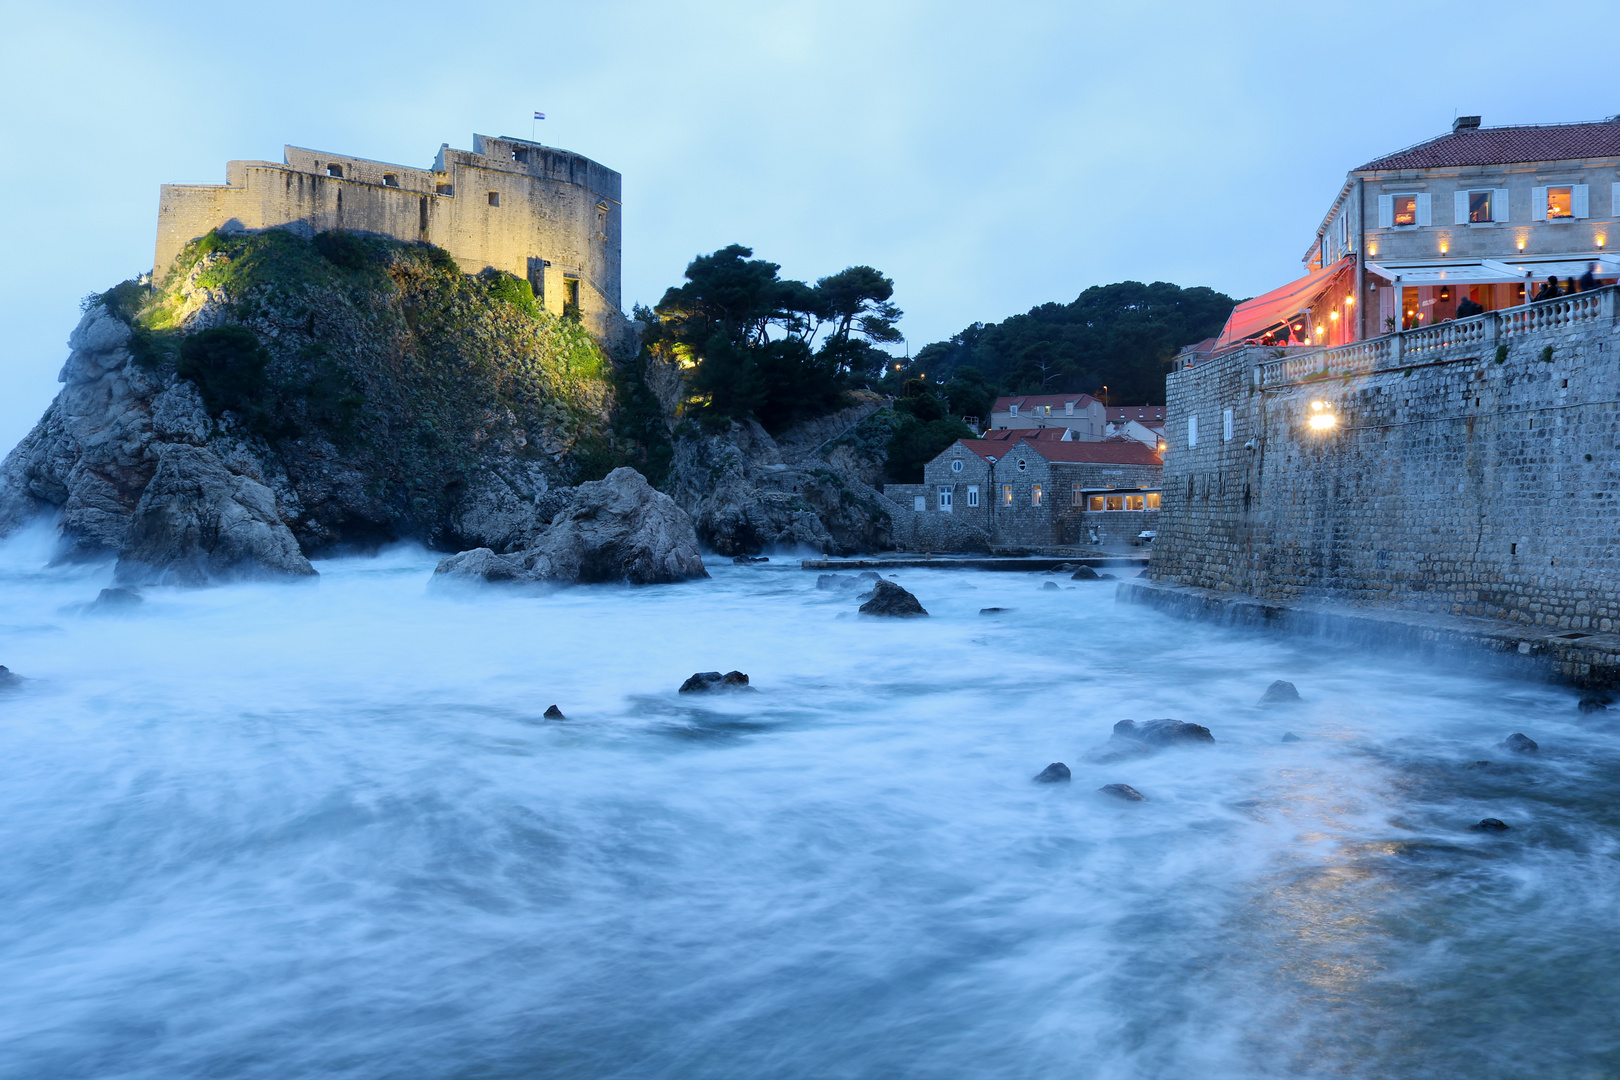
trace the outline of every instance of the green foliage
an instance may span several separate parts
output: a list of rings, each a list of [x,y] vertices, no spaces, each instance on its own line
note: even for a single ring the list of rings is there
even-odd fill
[[[839,408],[848,387],[866,383],[892,359],[873,344],[900,340],[895,324],[902,314],[890,301],[894,283],[870,267],[853,267],[810,284],[779,277],[779,264],[751,258],[753,250],[736,244],[694,259],[685,271],[686,284],[668,289],[655,310],[638,309],[636,317],[650,322],[645,337],[649,347],[691,364],[690,388],[702,399],[698,420],[706,427],[721,428],[733,418],[752,416],[772,431]]]
[[[209,414],[217,418],[227,409],[242,416],[253,430],[268,434],[272,413],[266,378],[269,356],[252,330],[240,325],[228,324],[200,331],[185,338],[180,345],[177,373],[196,384]]]
[[[313,239],[312,243],[318,253],[334,265],[344,270],[357,271],[368,269],[376,264],[383,248],[382,242],[341,230],[332,230],[319,233]]]
[[[1543,348],[1540,355],[1541,362],[1549,363],[1553,362],[1554,356],[1553,346],[1549,345]]]
[[[1504,363],[1508,354],[1508,346],[1504,344],[1497,346],[1494,356],[1494,362],[1498,364]]]
[[[1169,362],[1179,348],[1217,334],[1236,303],[1229,297],[1204,287],[1184,288],[1162,281],[1150,284],[1128,281],[1089,288],[1070,304],[1047,303],[993,325],[976,323],[944,342],[931,343],[918,352],[911,366],[939,381],[967,365],[977,369],[986,385],[1020,393],[1098,392],[1106,384],[1110,401],[1163,401]]]
[[[960,421],[932,413],[943,413],[943,404],[930,395],[910,400],[921,402],[932,401],[936,405],[927,410],[933,418],[903,414],[888,443],[886,471],[892,481],[898,483],[921,483],[924,465],[942,452],[958,439],[974,437],[974,432]]]
[[[539,318],[543,311],[533,294],[531,286],[525,281],[509,273],[489,270],[480,277],[488,283],[489,293],[492,298],[508,304],[532,318]]]

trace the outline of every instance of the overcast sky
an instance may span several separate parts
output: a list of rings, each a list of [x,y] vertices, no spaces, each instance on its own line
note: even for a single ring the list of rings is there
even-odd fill
[[[1412,3],[1375,9],[1322,4],[773,2],[521,3],[283,0],[275,5],[0,2],[0,121],[10,176],[0,213],[0,451],[13,445],[49,403],[81,297],[151,267],[160,183],[222,183],[227,159],[280,159],[284,143],[427,167],[441,142],[470,149],[472,132],[529,136],[533,111],[546,111],[538,138],[598,160],[624,174],[624,305],[655,302],[693,255],[739,241],[807,280],[862,262],[894,277],[910,348],[1123,278],[1209,286],[1242,298],[1289,281],[1347,169],[1448,129],[1455,113],[1481,113],[1488,124],[1595,119],[1620,112],[1607,46],[1529,4]]]

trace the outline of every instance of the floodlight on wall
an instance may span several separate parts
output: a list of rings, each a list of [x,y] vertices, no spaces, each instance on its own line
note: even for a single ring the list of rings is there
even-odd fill
[[[1522,253],[1525,250],[1526,242],[1522,236],[1517,239],[1517,250]]]
[[[1312,430],[1324,432],[1336,426],[1337,418],[1329,402],[1322,400],[1311,401],[1307,415],[1307,424]]]
[[[1596,238],[1596,247],[1601,250],[1604,247],[1606,238],[1602,235],[1598,235]]]
[[[1439,253],[1443,256],[1447,255],[1449,251],[1449,242],[1446,238],[1439,241]]]

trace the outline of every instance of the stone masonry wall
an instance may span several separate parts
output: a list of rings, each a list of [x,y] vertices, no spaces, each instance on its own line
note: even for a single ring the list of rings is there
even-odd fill
[[[1163,507],[1149,575],[1155,579],[1282,600],[1313,600],[1492,618],[1588,633],[1620,629],[1620,340],[1614,287],[1353,346],[1307,361],[1271,361],[1269,350],[1244,349],[1170,375]],[[1339,423],[1325,432],[1304,423],[1314,401],[1328,402]],[[1190,422],[1197,418],[1198,442],[1189,446]],[[1222,418],[1231,409],[1230,438]]]

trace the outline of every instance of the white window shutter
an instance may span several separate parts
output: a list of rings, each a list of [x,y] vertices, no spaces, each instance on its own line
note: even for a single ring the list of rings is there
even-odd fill
[[[1547,186],[1538,186],[1531,189],[1532,208],[1532,220],[1541,221],[1547,220]]]
[[[1188,416],[1188,444],[1189,448],[1196,447],[1198,438],[1198,424],[1196,415]]]
[[[1506,222],[1510,221],[1509,200],[1509,188],[1499,188],[1494,190],[1492,201],[1492,213],[1493,221],[1500,222]]]
[[[1573,209],[1574,217],[1578,219],[1590,217],[1590,189],[1588,184],[1575,184],[1573,188]]]
[[[1432,223],[1432,196],[1428,193],[1419,193],[1416,198],[1417,222],[1418,227],[1429,227]]]
[[[1454,193],[1454,223],[1460,225],[1469,223],[1469,211],[1470,193],[1465,190],[1460,190]]]
[[[1392,228],[1394,219],[1393,202],[1393,195],[1379,195],[1378,200],[1378,214],[1379,228],[1384,229]],[[1620,184],[1616,184],[1617,189],[1620,189]]]
[[[1620,218],[1620,182],[1611,183],[1611,195],[1610,218]]]

